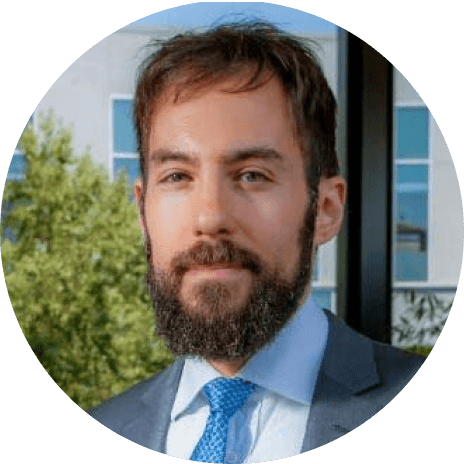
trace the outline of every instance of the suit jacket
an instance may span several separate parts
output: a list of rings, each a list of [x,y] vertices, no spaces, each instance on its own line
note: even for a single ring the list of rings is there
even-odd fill
[[[338,318],[326,311],[329,321],[329,330],[327,344],[314,393],[301,452],[305,452],[326,444],[349,432],[363,423],[374,415],[395,397],[419,369],[425,358],[387,345],[375,342],[357,333],[346,325]],[[159,452],[165,453],[166,440],[171,411],[176,395],[183,367],[183,361],[177,361],[159,373],[125,392],[88,411],[91,416],[110,429],[133,442]]]

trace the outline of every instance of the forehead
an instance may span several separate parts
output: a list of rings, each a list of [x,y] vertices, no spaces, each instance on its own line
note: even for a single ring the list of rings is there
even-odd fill
[[[190,91],[187,96],[176,99],[176,94],[173,89],[166,91],[159,101],[151,121],[149,144],[149,152],[158,149],[166,149],[193,152],[209,150],[233,150],[247,148],[251,146],[268,146],[274,149],[279,149],[290,154],[299,150],[296,143],[294,123],[289,103],[278,80],[274,78],[258,88],[250,91],[230,92],[239,84],[238,80],[203,88],[193,96]]]

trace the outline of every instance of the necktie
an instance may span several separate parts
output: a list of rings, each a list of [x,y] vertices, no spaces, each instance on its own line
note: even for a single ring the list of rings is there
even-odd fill
[[[256,385],[241,379],[237,379],[217,378],[204,386],[204,391],[210,404],[210,413],[205,430],[189,459],[193,461],[212,463],[223,463],[225,458],[228,431],[230,418],[234,415],[236,411],[242,407],[251,393],[255,390]]]

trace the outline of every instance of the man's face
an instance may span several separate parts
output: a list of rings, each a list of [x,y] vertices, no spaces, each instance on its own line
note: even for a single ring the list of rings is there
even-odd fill
[[[167,94],[155,112],[148,147],[147,180],[141,216],[149,253],[152,289],[157,295],[161,290],[163,298],[157,301],[167,307],[174,297],[184,314],[203,323],[217,326],[227,320],[227,326],[239,324],[242,309],[251,303],[262,307],[274,303],[281,306],[287,305],[295,293],[299,275],[311,260],[311,247],[302,245],[302,234],[308,232],[308,191],[306,183],[303,157],[294,136],[291,114],[279,84],[272,80],[252,92],[228,93],[220,85],[204,91],[197,96],[173,103],[171,95]],[[256,295],[261,291],[268,292],[266,303]],[[140,202],[142,188],[139,184],[137,197]],[[259,324],[266,322],[257,320],[249,324]],[[304,239],[311,242],[311,236]]]

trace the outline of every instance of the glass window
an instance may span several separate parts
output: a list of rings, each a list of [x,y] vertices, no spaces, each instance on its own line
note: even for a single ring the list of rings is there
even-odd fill
[[[113,160],[113,179],[117,179],[125,171],[127,178],[130,187],[132,186],[140,175],[136,133],[135,127],[133,121],[133,100],[130,98],[118,98],[112,100],[113,142],[113,150],[112,154]],[[130,195],[131,200],[133,200],[132,188]]]
[[[10,164],[7,176],[7,181],[16,180],[14,181],[22,180],[24,176],[25,169],[26,163],[24,155],[21,153],[15,152],[15,153]]]
[[[137,153],[137,148],[135,130],[133,120],[133,101],[130,99],[115,99],[113,102],[113,150],[117,153]]]
[[[333,291],[330,289],[316,288],[313,290],[313,294],[318,305],[322,308],[329,309],[327,310],[332,310],[332,297]]]
[[[396,153],[396,159],[424,159],[428,158],[429,126],[428,108],[412,108],[408,107],[406,108],[399,108],[396,110],[395,125],[396,145],[395,143]]]
[[[21,150],[19,146],[19,140],[12,159],[10,164],[7,176],[7,181],[18,181],[23,179],[25,171],[26,163],[24,155]],[[33,123],[34,119],[34,114],[32,114],[27,123],[25,129]]]
[[[117,179],[125,171],[127,178],[130,185],[133,185],[137,179],[140,175],[139,160],[138,158],[119,158],[114,158],[114,178]]]
[[[395,114],[395,174],[394,195],[394,279],[399,282],[412,281],[428,281],[428,265],[429,183],[428,144],[429,133],[428,129],[429,119],[427,108],[422,107],[414,108],[404,107],[396,109]]]
[[[396,194],[396,213],[395,217],[396,247],[395,253],[396,265],[396,281],[416,281],[427,280],[428,222],[428,166],[398,166],[396,171],[397,175],[397,182],[395,186]],[[422,182],[418,181],[418,177],[424,180]]]

